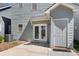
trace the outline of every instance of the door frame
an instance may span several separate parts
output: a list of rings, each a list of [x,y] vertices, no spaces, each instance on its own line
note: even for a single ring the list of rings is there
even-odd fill
[[[67,21],[67,25],[65,26],[67,26],[66,31],[66,49],[68,45],[68,24],[69,20],[66,18],[62,18],[64,19],[54,19],[57,20],[66,20]],[[55,37],[54,39],[54,47],[55,45]]]
[[[35,40],[47,42],[47,24],[33,24],[33,39]],[[46,26],[46,27],[45,31],[46,29],[45,36],[46,34],[46,39],[45,40],[41,39],[41,26]],[[39,39],[35,39],[35,26],[38,26],[39,28]]]

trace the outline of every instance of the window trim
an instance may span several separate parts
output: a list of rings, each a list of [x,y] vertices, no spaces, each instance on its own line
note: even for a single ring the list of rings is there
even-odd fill
[[[36,3],[35,4],[37,4],[37,9],[35,10],[33,10],[32,4],[34,4],[34,3],[31,3],[31,10],[33,11],[37,11],[38,9],[38,3]]]

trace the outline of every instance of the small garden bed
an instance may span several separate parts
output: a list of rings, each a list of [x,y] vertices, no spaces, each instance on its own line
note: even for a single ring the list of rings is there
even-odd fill
[[[0,52],[8,49],[21,44],[26,42],[24,41],[13,41],[11,42],[4,42],[0,43]]]

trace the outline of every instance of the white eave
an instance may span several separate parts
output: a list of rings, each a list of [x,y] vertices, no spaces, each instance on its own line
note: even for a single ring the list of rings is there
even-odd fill
[[[44,16],[33,17],[32,16],[31,21],[40,21],[45,20],[49,20],[49,18],[47,16],[43,15]]]
[[[13,5],[9,5],[7,6],[1,7],[0,9],[2,9],[7,8],[12,6]]]

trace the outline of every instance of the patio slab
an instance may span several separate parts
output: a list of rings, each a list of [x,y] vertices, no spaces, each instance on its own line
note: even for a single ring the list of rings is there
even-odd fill
[[[29,45],[23,45],[26,43],[22,44],[18,46],[14,47],[4,51],[0,52],[0,56],[77,56],[75,52],[74,53],[72,52],[67,52],[53,51],[52,49],[45,47],[35,45],[31,45],[27,44]]]

